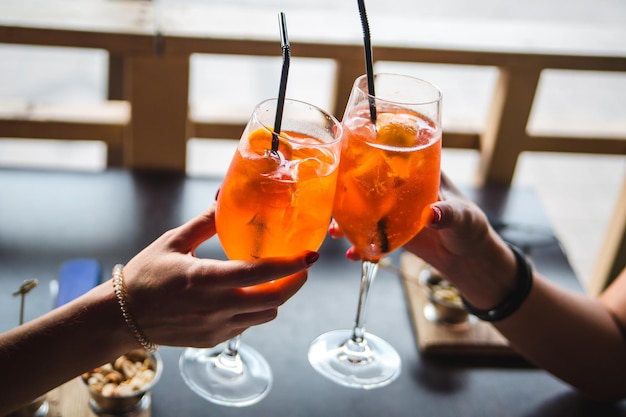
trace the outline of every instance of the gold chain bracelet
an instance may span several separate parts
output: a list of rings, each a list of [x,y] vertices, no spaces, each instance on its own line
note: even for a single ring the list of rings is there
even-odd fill
[[[123,266],[121,263],[114,266],[112,273],[112,278],[113,288],[121,310],[125,323],[135,338],[144,349],[149,352],[155,352],[158,348],[158,346],[149,340],[140,328],[128,310],[126,289],[124,283]]]

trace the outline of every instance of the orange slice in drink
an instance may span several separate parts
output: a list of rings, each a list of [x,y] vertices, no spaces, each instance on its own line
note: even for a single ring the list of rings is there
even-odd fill
[[[272,133],[265,129],[258,129],[250,133],[248,138],[249,148],[259,155],[264,155],[267,150],[271,150],[272,146]],[[283,156],[287,160],[291,159],[292,153],[293,151],[291,145],[283,137],[279,136],[279,143],[278,150]]]
[[[277,154],[271,154],[272,144],[272,133],[264,129],[258,129],[250,133],[248,140],[248,147],[245,152],[252,156],[249,160],[254,160],[254,171],[261,173],[272,173],[286,160],[292,159],[293,150],[290,144],[283,138],[279,136],[279,144]]]
[[[399,115],[394,118],[385,120],[381,120],[382,124],[378,127],[378,137],[379,143],[395,148],[406,148],[403,150],[408,150],[414,147],[418,142],[418,129],[416,125],[409,123],[410,119],[404,121]],[[407,179],[410,174],[411,157],[411,153],[403,152],[399,150],[396,151],[391,149],[384,153],[384,157],[388,160],[388,164],[394,173],[397,179]]]
[[[379,143],[386,145],[397,147],[413,147],[416,141],[418,131],[415,126],[396,120],[391,120],[380,124],[378,131],[378,137]]]

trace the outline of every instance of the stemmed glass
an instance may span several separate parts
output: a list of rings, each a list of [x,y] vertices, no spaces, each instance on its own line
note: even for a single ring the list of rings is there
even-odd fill
[[[323,242],[330,221],[339,161],[342,127],[334,117],[319,108],[301,101],[286,99],[282,111],[282,129],[278,135],[271,126],[276,120],[277,99],[269,99],[257,105],[244,131],[220,189],[217,201],[216,218],[217,233],[223,248],[229,258],[241,260],[275,256],[291,256],[306,250],[317,250]],[[244,406],[254,404],[266,396],[271,387],[272,375],[269,366],[261,354],[240,340],[241,335],[212,349],[186,349],[179,361],[181,373],[186,383],[199,395],[215,403],[232,406]],[[282,285],[279,280],[264,285]]]
[[[362,275],[356,319],[352,330],[336,330],[321,335],[312,342],[308,356],[311,365],[324,376],[344,386],[369,389],[387,385],[400,375],[401,358],[391,345],[379,337],[365,332],[365,314],[368,295],[381,258],[406,243],[424,227],[430,215],[426,208],[437,199],[439,183],[441,150],[441,130],[440,117],[441,93],[436,87],[425,81],[407,76],[381,73],[373,76],[376,95],[369,93],[367,75],[356,79],[343,118],[344,135],[333,215],[339,226],[362,258]]]

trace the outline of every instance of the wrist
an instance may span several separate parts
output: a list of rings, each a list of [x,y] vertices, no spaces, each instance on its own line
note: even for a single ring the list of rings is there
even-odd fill
[[[125,323],[124,318],[120,311],[119,303],[114,290],[112,280],[108,280],[92,290],[88,294],[86,314],[92,316],[86,321],[99,323],[98,330],[93,331],[93,343],[98,345],[93,348],[104,348],[111,352],[115,352],[118,356],[138,347],[137,341],[129,331]]]
[[[491,322],[503,320],[517,311],[529,295],[532,288],[533,280],[533,273],[532,268],[524,253],[514,245],[508,244],[516,259],[516,280],[515,287],[503,300],[493,307],[488,309],[481,309],[477,308],[468,302],[466,298],[462,297],[463,304],[466,310],[482,320]]]
[[[149,352],[155,352],[158,348],[158,346],[148,339],[132,313],[128,304],[128,297],[124,279],[123,265],[118,264],[113,268],[112,277],[112,285],[119,306],[120,312],[128,329],[133,336],[143,349]]]
[[[491,229],[482,242],[475,245],[472,252],[456,258],[447,264],[446,268],[440,270],[444,275],[459,291],[468,302],[478,309],[490,309],[497,305],[513,291],[516,285],[517,265],[516,258],[510,247]]]

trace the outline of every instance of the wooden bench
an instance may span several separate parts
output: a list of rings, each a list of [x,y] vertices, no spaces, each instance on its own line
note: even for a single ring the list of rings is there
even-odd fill
[[[227,5],[97,0],[78,2],[70,0],[23,0],[7,3],[0,17],[0,42],[56,46],[71,46],[106,49],[116,64],[111,83],[130,105],[130,118],[123,137],[123,162],[126,167],[185,171],[187,140],[192,137],[238,138],[245,121],[213,120],[208,122],[190,116],[188,94],[191,53],[280,57],[276,11],[256,6],[244,8]],[[498,70],[498,77],[486,124],[482,130],[469,130],[462,126],[444,125],[444,147],[474,149],[481,155],[476,185],[488,183],[510,184],[520,153],[524,151],[565,152],[626,155],[626,133],[622,132],[600,136],[568,131],[529,132],[527,126],[542,73],[547,69],[619,72],[626,72],[626,27],[592,27],[544,22],[526,23],[458,20],[436,21],[394,13],[369,16],[376,61],[411,62],[494,67]],[[364,71],[361,27],[357,13],[339,13],[322,10],[295,10],[288,12],[288,24],[293,56],[329,59],[336,63],[332,111],[340,117],[354,79]],[[614,227],[618,236],[606,252],[615,254],[601,270],[614,271],[626,263],[624,252],[624,224],[617,221],[626,218],[625,191],[618,205]],[[19,127],[23,133],[34,134],[24,117]],[[33,123],[32,129],[49,129],[48,125]],[[68,125],[58,135],[72,136]],[[606,276],[599,279],[603,286],[607,281]]]

